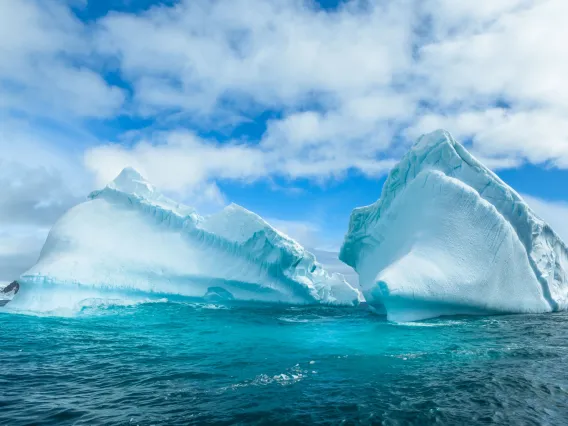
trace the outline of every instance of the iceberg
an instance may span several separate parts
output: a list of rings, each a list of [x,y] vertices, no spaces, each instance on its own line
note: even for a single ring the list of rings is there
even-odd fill
[[[351,214],[349,227],[340,252],[340,259],[357,271],[361,288],[368,303],[387,314],[389,320],[400,322],[417,320],[446,315],[514,313],[538,313],[565,310],[568,306],[568,249],[552,229],[536,215],[517,193],[475,158],[446,131],[439,130],[421,137],[388,175],[379,200],[371,205],[355,209]]]
[[[259,216],[235,204],[231,204],[218,213],[204,217],[191,208],[166,197],[132,168],[125,168],[117,178],[103,189],[92,192],[86,201],[70,209],[51,229],[37,263],[18,279],[20,291],[9,305],[28,310],[50,310],[72,307],[82,300],[106,298],[163,298],[188,297],[209,300],[230,300],[311,304],[316,303],[354,305],[361,300],[360,292],[347,283],[341,274],[328,272],[297,242],[272,227]]]

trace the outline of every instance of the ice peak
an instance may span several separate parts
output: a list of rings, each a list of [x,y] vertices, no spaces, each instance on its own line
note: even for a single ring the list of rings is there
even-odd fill
[[[232,202],[223,209],[224,214],[237,216],[243,218],[247,218],[263,225],[264,226],[269,226],[259,215],[253,212],[238,204]]]
[[[125,166],[119,174],[115,179],[115,181],[120,180],[145,180],[144,178],[137,170],[130,166]]]
[[[412,153],[419,155],[428,151],[432,151],[438,149],[443,149],[441,150],[449,149],[453,151],[457,143],[458,144],[449,132],[443,129],[439,129],[432,132],[422,135],[411,148],[409,155]]]
[[[156,191],[155,187],[144,178],[138,171],[131,167],[125,167],[113,181],[107,185],[107,188],[130,194],[146,197]]]
[[[417,140],[417,145],[422,144],[432,145],[444,143],[453,144],[454,140],[450,133],[444,129],[438,129],[423,135]]]
[[[226,206],[225,209],[225,210],[230,211],[244,211],[249,212],[248,210],[241,206],[233,202],[232,202]]]

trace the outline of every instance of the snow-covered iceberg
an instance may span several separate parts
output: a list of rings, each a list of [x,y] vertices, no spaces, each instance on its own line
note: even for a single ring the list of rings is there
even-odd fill
[[[162,194],[134,170],[128,167],[111,183],[103,189],[91,193],[88,200],[69,210],[51,229],[37,264],[19,278],[20,292],[10,304],[14,308],[48,310],[72,306],[81,300],[99,298],[165,297],[169,299],[180,296],[200,298],[274,302],[297,304],[325,303],[350,305],[359,302],[360,294],[346,282],[342,275],[328,273],[300,244],[273,228],[259,216],[233,203],[218,213],[203,218],[194,209],[175,202]]]
[[[355,269],[359,275],[359,282],[368,303],[385,310],[390,321],[407,321],[456,314],[515,313],[536,313],[562,310],[568,308],[568,251],[566,246],[549,226],[536,216],[518,194],[470,154],[445,131],[440,130],[422,137],[390,172],[378,201],[371,205],[355,209],[352,213],[348,230],[340,254],[340,259]]]

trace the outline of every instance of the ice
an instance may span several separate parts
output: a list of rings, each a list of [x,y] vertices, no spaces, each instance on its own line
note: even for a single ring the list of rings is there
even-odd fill
[[[202,217],[195,210],[167,198],[133,169],[127,168],[105,188],[90,194],[89,199],[68,211],[51,229],[37,264],[20,277],[21,291],[10,304],[13,308],[20,307],[30,310],[71,308],[85,299],[105,297],[134,299],[152,296],[171,299],[172,295],[220,300],[242,300],[301,304],[322,303],[351,305],[359,303],[360,295],[340,274],[327,272],[300,244],[273,228],[256,214],[234,204],[211,216]]]
[[[379,200],[372,205],[355,209],[352,213],[348,230],[340,254],[341,259],[356,270],[367,302],[387,312],[388,319],[395,321],[410,321],[445,315],[503,313],[536,313],[563,310],[568,307],[568,251],[566,246],[549,226],[536,216],[520,196],[470,154],[445,131],[439,130],[421,138],[393,169],[386,180]]]

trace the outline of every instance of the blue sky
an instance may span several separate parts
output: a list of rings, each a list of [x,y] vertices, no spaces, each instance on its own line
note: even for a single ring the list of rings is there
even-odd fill
[[[50,226],[65,210],[83,199],[89,191],[108,183],[124,166],[133,166],[169,195],[209,214],[232,201],[253,210],[306,245],[333,250],[340,245],[352,208],[376,201],[387,172],[419,135],[444,127],[528,200],[537,212],[568,238],[568,114],[568,53],[564,47],[567,3],[562,0],[496,0],[491,2],[436,0],[319,0],[194,0],[172,1],[130,0],[0,0],[0,182],[5,191],[0,197],[0,280],[8,280],[34,263]]]

